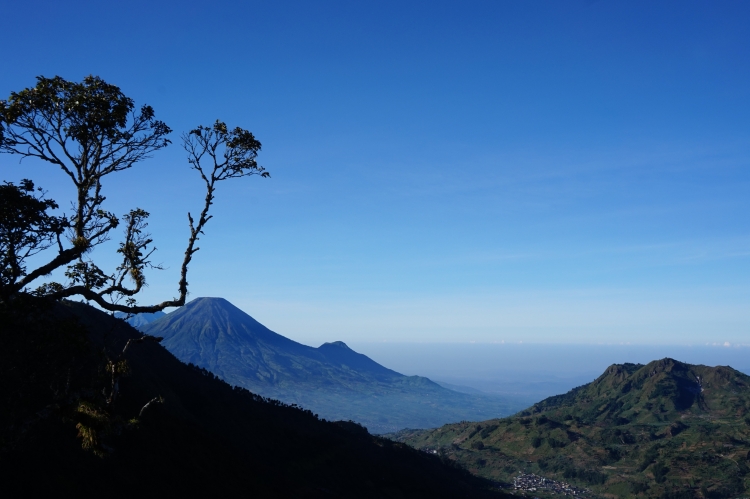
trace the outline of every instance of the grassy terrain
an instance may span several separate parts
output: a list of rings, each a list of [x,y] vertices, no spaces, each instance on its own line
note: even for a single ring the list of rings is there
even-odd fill
[[[480,476],[508,482],[521,470],[587,487],[602,497],[724,498],[744,496],[750,487],[750,377],[731,368],[688,365],[671,359],[664,359],[644,365],[628,364],[612,366],[594,382],[559,396],[551,397],[510,418],[489,420],[481,423],[459,423],[432,430],[399,432],[391,437],[423,450],[432,450],[456,460]]]

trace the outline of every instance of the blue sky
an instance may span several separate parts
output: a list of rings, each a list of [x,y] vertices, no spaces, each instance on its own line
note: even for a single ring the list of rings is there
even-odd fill
[[[91,73],[119,86],[139,104],[148,103],[175,131],[175,144],[105,186],[110,209],[121,213],[137,205],[153,213],[151,227],[165,270],[151,275],[143,303],[173,297],[186,234],[186,212],[200,209],[201,190],[176,140],[180,132],[218,119],[252,130],[264,145],[260,160],[273,177],[222,184],[214,215],[189,274],[192,296],[224,296],[279,333],[312,345],[323,341],[601,343],[750,344],[750,30],[750,5],[744,2],[568,1],[546,2],[24,2],[4,6],[6,50],[0,75],[0,96],[33,85],[36,74],[78,80]],[[0,155],[4,180],[30,177],[61,202],[71,195],[63,175],[47,166]]]

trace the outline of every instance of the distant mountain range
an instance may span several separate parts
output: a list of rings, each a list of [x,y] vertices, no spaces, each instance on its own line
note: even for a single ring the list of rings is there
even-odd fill
[[[646,365],[632,364],[611,365],[597,380],[561,395],[548,398],[511,418],[448,425],[434,430],[402,431],[391,437],[420,449],[439,453],[456,460],[478,475],[501,481],[510,481],[519,471],[585,487],[606,497],[693,498],[726,498],[745,497],[750,488],[750,377],[730,367],[690,365],[667,358]],[[528,484],[548,483],[526,479]]]
[[[522,403],[509,399],[473,393],[462,393],[441,386],[424,377],[401,375],[356,352],[340,341],[326,343],[317,348],[304,345],[273,332],[223,298],[197,298],[178,310],[139,327],[144,333],[164,338],[162,344],[180,360],[205,368],[231,384],[245,388],[260,395],[299,405],[331,420],[350,419],[361,423],[374,433],[392,432],[404,428],[427,428],[462,420],[479,420],[510,415],[523,408]]]
[[[113,315],[117,318],[125,318],[126,322],[132,326],[138,328],[144,326],[149,323],[157,319],[166,315],[163,311],[158,311],[153,313],[142,313],[133,315],[120,312],[117,312]]]

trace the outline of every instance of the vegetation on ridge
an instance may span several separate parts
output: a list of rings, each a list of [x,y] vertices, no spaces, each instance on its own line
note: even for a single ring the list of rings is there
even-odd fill
[[[610,366],[597,380],[564,394],[546,399],[511,418],[490,420],[480,423],[459,423],[432,430],[399,432],[392,437],[422,450],[434,449],[464,465],[480,476],[509,482],[520,470],[584,486],[605,497],[722,498],[738,497],[750,487],[750,377],[729,367],[711,367],[685,364],[671,359],[663,359],[646,365],[628,364]]]

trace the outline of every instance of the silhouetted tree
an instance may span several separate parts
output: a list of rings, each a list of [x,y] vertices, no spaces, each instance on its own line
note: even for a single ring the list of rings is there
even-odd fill
[[[41,190],[35,191],[33,182],[25,178],[19,185],[7,182],[0,186],[0,296],[7,289],[12,288],[18,280],[26,274],[26,259],[52,246],[56,236],[60,233],[65,224],[63,219],[49,215],[47,210],[59,208],[53,200],[43,198],[44,194]]]
[[[220,120],[210,127],[200,126],[181,137],[190,163],[207,185],[204,206],[197,221],[188,213],[190,234],[182,265],[177,297],[151,306],[138,306],[135,297],[146,283],[144,272],[145,268],[159,268],[151,264],[152,240],[146,231],[148,212],[138,208],[121,217],[104,209],[103,183],[108,175],[126,170],[169,144],[170,127],[155,118],[154,110],[148,105],[136,110],[133,100],[123,94],[119,88],[92,75],[78,83],[59,78],[37,77],[37,86],[12,93],[7,101],[0,101],[0,152],[38,159],[61,168],[77,189],[70,216],[53,216],[47,212],[58,207],[54,201],[43,198],[42,191],[35,194],[33,182],[25,180],[18,185],[7,183],[1,187],[0,240],[0,300],[7,301],[17,294],[29,290],[32,283],[58,269],[65,268],[66,283],[47,282],[33,290],[35,294],[56,299],[77,296],[93,301],[106,310],[130,313],[151,312],[185,304],[187,292],[187,271],[206,223],[210,220],[209,209],[215,197],[217,182],[251,175],[270,176],[255,160],[262,146],[249,131],[239,128],[230,129]],[[111,233],[121,223],[125,226],[124,237],[118,248],[120,263],[113,272],[105,272],[89,257],[95,247],[110,239]],[[26,269],[27,258],[32,254],[54,252],[47,262],[33,269]]]

